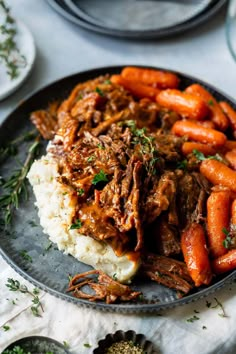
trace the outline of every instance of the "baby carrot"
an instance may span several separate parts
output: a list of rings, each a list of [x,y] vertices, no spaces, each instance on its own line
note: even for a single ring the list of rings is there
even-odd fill
[[[223,131],[225,131],[227,128],[229,124],[228,118],[226,116],[223,112],[220,106],[212,95],[202,86],[198,84],[194,84],[190,86],[185,90],[185,91],[191,94],[193,94],[199,97],[201,97],[208,106],[211,112],[211,120],[216,124],[217,128]]]
[[[235,170],[236,170],[236,150],[233,150],[226,152],[225,157],[229,162],[231,167]]]
[[[187,120],[184,120],[180,121],[176,121],[172,127],[172,133],[178,136],[188,136],[189,140],[193,140],[201,143],[210,144],[214,146],[222,146],[224,145],[226,141],[226,137],[223,133],[213,129],[203,127],[196,123],[192,121]]]
[[[234,171],[223,163],[219,161],[211,159],[203,160],[200,166],[200,172],[214,185],[221,185],[229,188],[231,191],[236,192],[236,172]]]
[[[189,154],[190,154],[194,151],[192,150],[197,150],[201,152],[205,155],[214,155],[216,154],[216,150],[212,147],[209,145],[193,142],[184,142],[181,148],[183,154],[186,156]]]
[[[212,276],[211,268],[207,250],[205,236],[203,227],[199,224],[193,223],[181,234],[181,246],[185,262],[187,266],[188,271],[196,286],[200,286],[204,284],[207,285],[211,282]]]
[[[220,257],[212,261],[211,266],[212,264],[212,269],[215,274],[219,274],[227,272],[232,270],[236,268],[236,249],[233,249],[228,252]]]
[[[122,86],[129,91],[133,95],[138,98],[148,98],[154,101],[155,101],[155,98],[160,91],[159,89],[149,86],[139,82],[128,80],[120,75],[115,75],[111,76],[111,82]]]
[[[230,204],[231,200],[229,191],[222,191],[220,192],[212,192],[210,196],[207,201],[207,232],[208,244],[210,252],[212,258],[216,258],[226,253],[227,249],[225,248],[223,243],[226,237],[224,230],[228,230],[229,226],[230,212]]]
[[[176,112],[185,117],[196,120],[200,120],[204,119],[207,115],[209,111],[207,106],[204,101],[200,98],[194,95],[189,94],[175,89],[169,89],[161,91],[157,96],[156,99],[159,104],[167,108]]]
[[[208,128],[215,129],[215,125],[212,121],[208,120],[203,120],[205,121],[197,121],[198,124],[204,127]]]
[[[236,199],[234,199],[233,203],[232,201],[231,212],[231,224],[236,225]]]
[[[221,108],[225,114],[227,116],[230,123],[230,125],[233,131],[235,131],[236,129],[236,112],[231,106],[231,105],[226,102],[221,102],[219,103]]]
[[[163,89],[170,88],[177,88],[179,83],[179,78],[174,73],[159,70],[143,68],[133,67],[126,67],[121,71],[121,76],[126,79],[133,81],[137,81],[147,85],[149,85]]]

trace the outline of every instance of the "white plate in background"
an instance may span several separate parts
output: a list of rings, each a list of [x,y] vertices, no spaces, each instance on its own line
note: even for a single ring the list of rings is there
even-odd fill
[[[16,78],[12,79],[10,77],[7,73],[7,69],[4,62],[0,62],[0,100],[4,99],[16,90],[26,79],[30,73],[34,63],[36,55],[36,50],[34,40],[32,35],[28,28],[20,21],[16,20],[15,23],[17,32],[14,39],[19,50],[21,55],[25,57],[26,61],[25,65],[19,68],[19,74]]]

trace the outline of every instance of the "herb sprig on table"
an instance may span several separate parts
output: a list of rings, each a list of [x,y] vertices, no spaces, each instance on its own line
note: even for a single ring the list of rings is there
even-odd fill
[[[0,211],[2,219],[0,223],[6,226],[11,222],[14,210],[18,209],[20,198],[23,197],[26,201],[28,196],[26,178],[27,174],[34,160],[38,153],[40,144],[40,138],[38,135],[30,146],[24,163],[17,170],[13,171],[12,175],[6,180],[2,179],[1,182],[1,188],[4,190],[0,198]]]
[[[11,278],[8,278],[7,283],[5,284],[9,289],[10,291],[19,292],[26,294],[28,294],[32,297],[33,297],[32,301],[33,305],[31,307],[31,311],[33,315],[37,317],[41,317],[41,311],[44,312],[43,307],[38,296],[39,294],[39,290],[38,288],[34,288],[33,291],[30,291],[27,286],[23,285],[21,285],[19,281]]]
[[[7,73],[11,80],[15,79],[19,76],[20,72],[20,68],[26,67],[27,62],[25,57],[21,54],[19,49],[17,46],[15,39],[17,32],[14,18],[11,16],[10,9],[6,4],[4,0],[0,0],[0,13],[3,13],[5,20],[0,26],[0,34],[3,39],[1,40],[0,45],[0,62],[2,62],[6,65]]]

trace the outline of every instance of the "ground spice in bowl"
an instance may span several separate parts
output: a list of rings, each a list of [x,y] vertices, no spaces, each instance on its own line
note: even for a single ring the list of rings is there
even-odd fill
[[[136,345],[131,341],[127,341],[123,340],[112,344],[110,347],[105,350],[104,354],[145,354],[145,353],[142,348],[138,345]]]

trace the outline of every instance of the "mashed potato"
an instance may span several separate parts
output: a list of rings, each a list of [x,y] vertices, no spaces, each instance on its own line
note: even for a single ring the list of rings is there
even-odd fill
[[[40,222],[43,229],[44,233],[49,235],[50,240],[58,245],[59,250],[63,251],[67,254],[70,254],[80,261],[95,268],[103,271],[111,277],[115,275],[118,281],[123,282],[128,282],[136,272],[139,266],[139,261],[129,259],[126,255],[117,257],[110,246],[102,242],[97,241],[90,237],[79,234],[77,230],[70,230],[69,228],[72,222],[76,200],[73,196],[73,191],[69,186],[63,185],[57,181],[58,171],[58,165],[56,159],[49,154],[34,162],[28,174],[28,178],[33,188],[36,199],[36,206],[38,206]]]

